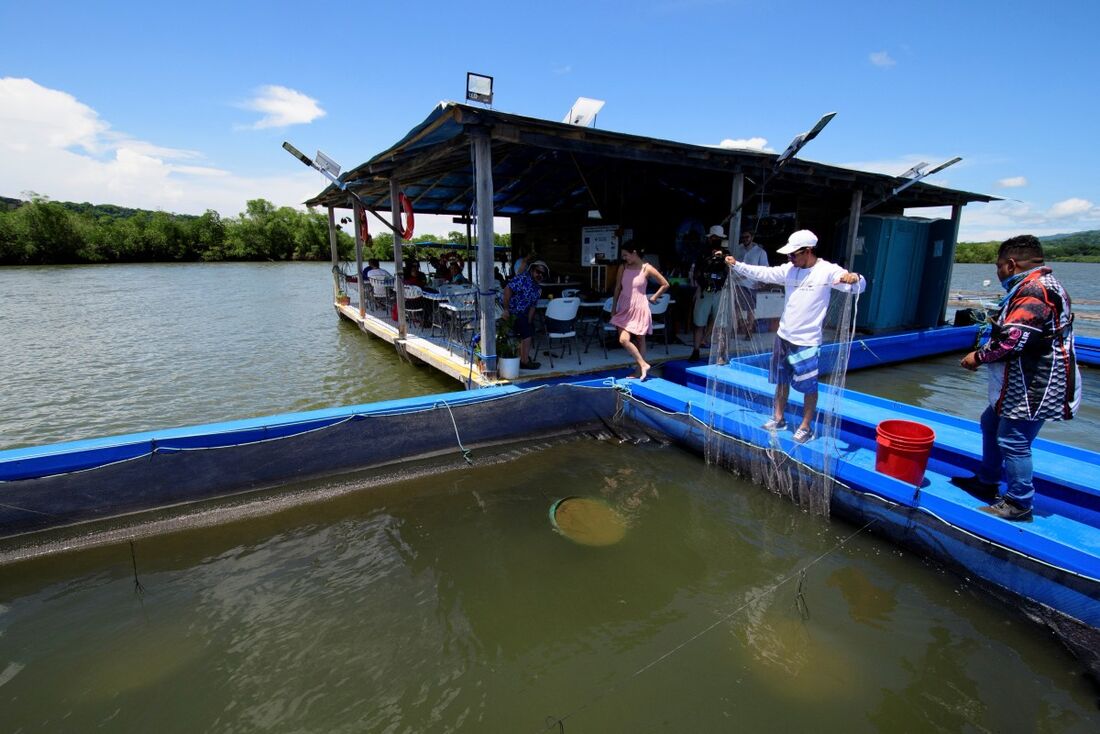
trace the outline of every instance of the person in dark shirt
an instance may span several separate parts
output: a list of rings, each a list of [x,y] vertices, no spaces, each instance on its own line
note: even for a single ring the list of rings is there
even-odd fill
[[[981,417],[982,463],[976,476],[952,478],[951,482],[981,499],[993,503],[981,510],[1010,521],[1031,521],[1034,493],[1031,445],[1045,421],[1070,420],[1076,415],[1081,401],[1081,379],[1075,356],[1071,299],[1044,262],[1044,254],[1038,238],[1024,234],[1001,243],[996,263],[997,274],[1006,292],[989,327],[987,343],[963,357],[961,366],[973,372],[984,364],[988,370],[988,405]],[[1002,472],[1006,480],[1006,493],[998,497]]]
[[[725,233],[719,225],[711,228],[708,249],[700,258],[693,269],[695,282],[693,318],[694,330],[693,351],[688,359],[695,361],[700,359],[700,349],[705,337],[709,340],[723,289],[728,275],[728,268],[724,261],[725,251],[722,246],[721,236]]]

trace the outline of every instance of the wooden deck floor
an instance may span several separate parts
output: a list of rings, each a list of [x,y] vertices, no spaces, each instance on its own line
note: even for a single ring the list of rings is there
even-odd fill
[[[490,380],[481,375],[476,366],[472,369],[469,361],[458,347],[451,346],[439,335],[432,336],[429,329],[411,327],[405,340],[399,340],[397,326],[386,313],[368,310],[362,317],[356,305],[335,305],[340,315],[358,325],[361,330],[394,345],[398,350],[411,359],[438,370],[470,387],[510,384],[508,380]],[[556,341],[552,366],[545,341],[540,342],[535,359],[542,364],[538,370],[522,370],[514,383],[564,376],[582,375],[635,366],[632,358],[618,346],[612,334],[607,340],[606,355],[598,340],[590,340],[586,350],[585,339],[579,339],[579,349],[558,358],[560,350]],[[690,357],[690,336],[680,335],[687,344],[669,343],[667,352],[662,337],[658,335],[648,340],[647,360],[654,364]],[[765,341],[770,349],[771,334],[759,334],[755,338],[762,346]]]

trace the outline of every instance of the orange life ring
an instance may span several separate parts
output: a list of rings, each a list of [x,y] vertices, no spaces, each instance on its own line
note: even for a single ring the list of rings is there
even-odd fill
[[[402,239],[407,240],[411,240],[414,233],[414,214],[412,204],[408,197],[402,191],[399,195],[399,204],[405,216],[405,226],[402,232]]]

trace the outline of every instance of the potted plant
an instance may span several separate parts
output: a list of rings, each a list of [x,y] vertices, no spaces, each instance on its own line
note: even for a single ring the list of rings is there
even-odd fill
[[[519,374],[519,365],[518,342],[513,331],[514,323],[514,317],[509,314],[498,320],[497,327],[496,348],[498,375],[501,379],[515,380]]]

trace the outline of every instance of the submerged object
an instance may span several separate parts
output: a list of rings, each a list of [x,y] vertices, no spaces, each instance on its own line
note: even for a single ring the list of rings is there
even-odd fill
[[[550,507],[549,514],[552,525],[560,533],[574,542],[589,546],[608,546],[620,542],[625,536],[627,525],[625,518],[604,500],[596,498],[572,496],[557,500]]]

